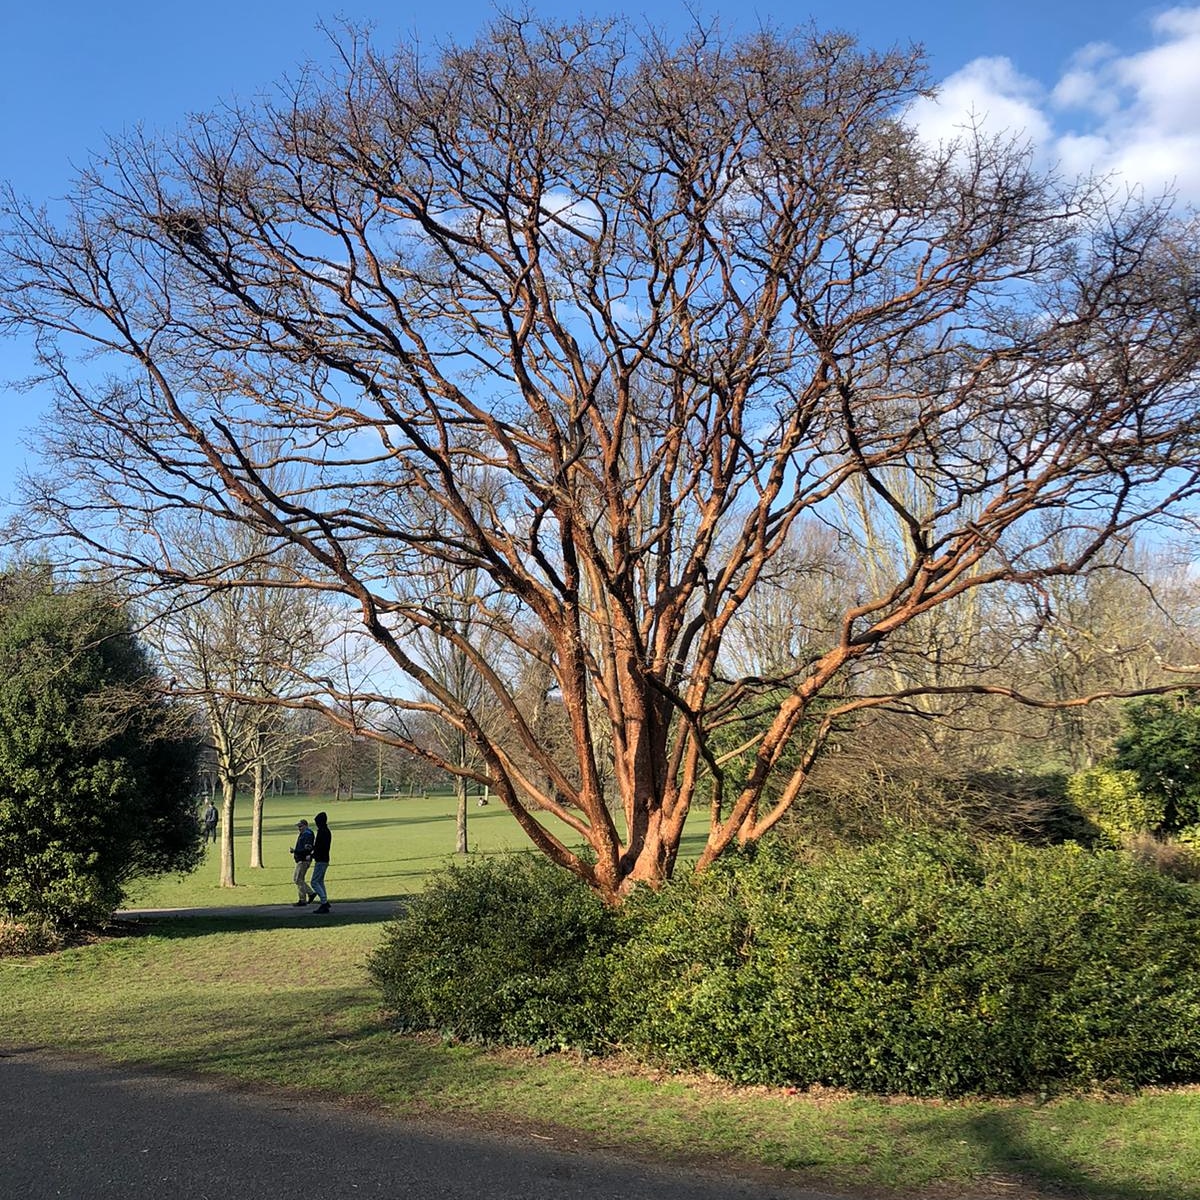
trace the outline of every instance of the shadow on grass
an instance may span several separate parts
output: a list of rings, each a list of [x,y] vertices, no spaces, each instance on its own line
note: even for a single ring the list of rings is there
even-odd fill
[[[357,819],[341,816],[335,811],[329,816],[329,827],[336,837],[337,830],[365,830],[434,824],[443,824],[454,820],[454,814],[445,815],[402,817],[383,817],[368,819]],[[269,834],[281,834],[294,835],[294,825],[281,825],[264,830]]]
[[[247,1022],[239,1008],[210,1004],[204,1011],[183,1013],[173,1000],[135,1002],[125,1010],[131,1028],[172,1028],[176,1034],[167,1042],[82,1047],[139,1068],[209,1076],[296,1089],[296,1046],[304,1046],[305,1070],[302,1090],[381,1107],[392,1102],[420,1112],[436,1111],[438,1096],[462,1096],[476,1089],[500,1089],[510,1077],[512,1067],[473,1047],[449,1047],[435,1041],[396,1036],[373,1005],[365,1004],[362,989],[324,989],[316,996],[309,990],[273,995],[270,1023]]]
[[[377,815],[358,817],[349,815],[331,806],[328,811],[330,828],[336,833],[337,828],[358,830],[452,823],[457,819],[453,810],[440,813],[407,816]],[[501,806],[484,811],[472,809],[468,817],[468,829],[477,822],[496,819],[503,822],[511,818],[511,814]],[[294,827],[287,821],[276,827],[272,827],[268,832],[291,832]]]
[[[397,916],[411,896],[399,894],[391,897],[371,897],[371,903],[378,901],[378,912],[337,912],[336,908],[329,914],[304,913],[300,914],[277,913],[266,911],[260,914],[238,913],[226,914],[144,916],[119,918],[107,931],[111,936],[122,937],[154,936],[168,940],[204,937],[217,933],[232,933],[304,928],[328,928],[332,926],[383,925]]]
[[[1105,1169],[1083,1160],[1082,1153],[1072,1155],[1066,1148],[1056,1149],[1051,1138],[1031,1138],[1028,1127],[1028,1108],[963,1114],[962,1124],[950,1126],[940,1122],[926,1130],[924,1136],[955,1137],[981,1149],[991,1185],[999,1185],[1005,1195],[1025,1197],[1075,1197],[1090,1200],[1200,1200],[1200,1182],[1189,1179],[1186,1183],[1171,1180],[1162,1182],[1131,1180],[1122,1167]],[[1126,1156],[1126,1161],[1138,1162],[1137,1153],[1131,1150]]]

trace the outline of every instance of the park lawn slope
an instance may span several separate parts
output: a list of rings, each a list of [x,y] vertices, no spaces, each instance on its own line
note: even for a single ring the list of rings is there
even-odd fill
[[[219,861],[216,847],[209,845],[205,861],[192,873],[141,881],[131,886],[125,902],[128,908],[201,908],[289,904],[296,899],[290,848],[295,842],[297,821],[303,817],[311,823],[316,812],[326,810],[333,835],[332,860],[327,880],[331,901],[399,899],[422,891],[428,877],[462,857],[455,855],[455,796],[448,792],[417,796],[334,801],[330,796],[285,796],[268,798],[264,805],[263,868],[249,869],[251,806],[248,802],[238,804],[234,824],[236,887],[219,885]],[[468,814],[468,835],[473,858],[532,850],[531,843],[508,811],[497,800],[482,808],[471,802]],[[684,859],[697,857],[704,839],[704,813],[685,834],[681,847]],[[552,818],[545,818],[557,835],[574,845],[578,837]]]
[[[925,1102],[729,1086],[694,1077],[665,1075],[621,1063],[443,1045],[434,1038],[401,1036],[388,1029],[363,964],[380,939],[380,924],[337,919],[316,925],[227,918],[152,922],[137,936],[120,936],[46,957],[0,960],[0,999],[6,1018],[0,1040],[8,1046],[33,1045],[171,1071],[197,1072],[251,1084],[294,1087],[296,1048],[304,1047],[304,1085],[332,1098],[369,1105],[389,1114],[533,1131],[562,1145],[597,1145],[637,1156],[784,1172],[796,1183],[914,1195],[1035,1195],[1065,1186],[1081,1196],[1157,1200],[1200,1200],[1200,1091],[1188,1089],[1117,1097],[1077,1096],[1053,1100]]]

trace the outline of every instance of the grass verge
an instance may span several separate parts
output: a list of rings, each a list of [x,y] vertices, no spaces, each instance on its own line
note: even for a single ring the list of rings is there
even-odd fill
[[[137,936],[121,936],[47,957],[0,960],[1,1040],[9,1045],[31,1044],[165,1070],[207,1074],[261,1085],[294,1086],[297,1048],[304,1047],[306,1087],[398,1116],[425,1117],[531,1132],[564,1145],[589,1144],[639,1156],[784,1172],[797,1184],[921,1196],[994,1195],[1033,1197],[1062,1189],[1097,1200],[1200,1200],[1200,1090],[1116,1097],[1082,1096],[1047,1101],[937,1103],[733,1088],[700,1079],[665,1076],[615,1061],[586,1062],[565,1054],[545,1057],[440,1044],[436,1039],[399,1036],[388,1029],[362,965],[380,936],[379,924],[336,917],[321,924],[190,918],[144,924]]]

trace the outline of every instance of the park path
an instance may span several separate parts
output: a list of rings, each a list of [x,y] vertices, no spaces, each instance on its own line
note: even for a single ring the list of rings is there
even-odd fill
[[[303,1094],[232,1089],[212,1081],[177,1077],[59,1057],[38,1048],[0,1050],[0,1178],[3,1194],[28,1200],[289,1200],[299,1197],[384,1197],[400,1200],[849,1200],[759,1180],[743,1180],[690,1169],[632,1163],[593,1151],[510,1140],[475,1132],[451,1131],[356,1111],[321,1098],[306,1099]],[[296,1085],[303,1084],[303,1066],[297,1063]]]

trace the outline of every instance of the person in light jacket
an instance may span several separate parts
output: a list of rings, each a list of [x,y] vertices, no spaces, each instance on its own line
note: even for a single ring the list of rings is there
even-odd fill
[[[293,881],[297,887],[299,898],[295,906],[306,906],[318,893],[311,888],[305,880],[311,863],[315,840],[315,834],[308,824],[307,820],[301,819],[297,825],[298,834],[296,842],[291,851],[295,862]]]

